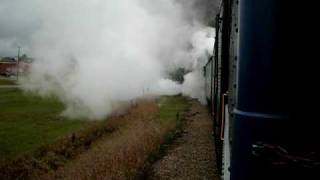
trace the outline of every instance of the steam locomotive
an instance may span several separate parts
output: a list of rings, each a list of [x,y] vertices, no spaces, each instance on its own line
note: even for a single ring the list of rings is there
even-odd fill
[[[216,147],[217,163],[222,173],[223,179],[239,180],[310,179],[320,179],[320,147],[318,117],[319,88],[317,86],[318,79],[317,46],[313,43],[318,42],[319,30],[314,24],[318,22],[315,2],[303,2],[280,0],[223,0],[215,22],[216,32],[214,54],[204,68],[204,74],[206,81],[206,96],[214,124],[214,139]]]

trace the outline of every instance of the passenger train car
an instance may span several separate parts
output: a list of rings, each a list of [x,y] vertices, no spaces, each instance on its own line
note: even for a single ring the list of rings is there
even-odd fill
[[[320,92],[318,86],[319,78],[318,54],[317,45],[319,33],[316,23],[319,21],[316,14],[318,6],[313,2],[277,0],[223,0],[221,5],[219,13],[216,17],[216,37],[213,56],[204,68],[206,83],[206,95],[212,116],[218,166],[221,170],[223,179],[239,180],[310,179],[320,179],[320,134],[318,108]]]

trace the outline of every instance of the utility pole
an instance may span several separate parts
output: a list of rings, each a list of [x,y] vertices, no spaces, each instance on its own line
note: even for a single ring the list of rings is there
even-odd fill
[[[19,45],[18,47],[18,55],[17,59],[18,57],[17,62],[16,70],[17,72],[16,71],[17,81],[19,80],[19,67],[20,55],[20,51],[21,47]]]

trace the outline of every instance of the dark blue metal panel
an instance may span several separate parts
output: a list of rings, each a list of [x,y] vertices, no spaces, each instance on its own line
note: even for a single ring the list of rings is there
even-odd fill
[[[280,179],[286,177],[302,178],[294,175],[299,171],[306,172],[315,172],[320,167],[312,167],[305,171],[295,165],[290,171],[273,168],[271,157],[266,158],[271,165],[264,163],[258,164],[253,154],[253,146],[259,142],[262,142],[286,149],[290,153],[303,158],[309,154],[319,153],[319,141],[315,138],[319,136],[319,127],[316,122],[317,115],[315,106],[311,105],[314,100],[318,103],[319,92],[313,93],[311,99],[308,92],[318,90],[312,83],[320,81],[314,74],[315,61],[311,62],[312,56],[317,54],[312,42],[318,35],[315,26],[309,27],[317,21],[311,9],[315,4],[300,2],[280,0],[240,0],[239,60],[238,75],[237,100],[233,130],[231,174],[231,180],[271,179]],[[300,173],[305,177],[309,177],[310,173]],[[319,158],[315,156],[311,158]],[[264,169],[261,167],[269,167]]]

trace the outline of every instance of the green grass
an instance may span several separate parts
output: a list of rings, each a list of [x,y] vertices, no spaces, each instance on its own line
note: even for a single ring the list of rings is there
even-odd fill
[[[20,156],[33,153],[40,147],[54,142],[59,138],[67,135],[84,128],[91,127],[95,123],[87,121],[65,119],[59,115],[63,111],[64,107],[61,103],[54,98],[42,98],[29,93],[25,93],[18,89],[12,88],[10,89],[0,89],[0,160],[13,160]],[[180,96],[164,96],[159,99],[160,108],[159,119],[163,125],[175,123],[179,126],[180,120],[176,116],[177,114],[186,109],[187,104],[185,98]]]
[[[150,155],[149,160],[150,163],[154,162],[165,154],[168,145],[169,146],[180,134],[182,129],[182,125],[183,117],[182,113],[188,109],[188,102],[186,98],[182,96],[163,96],[159,99],[158,103],[160,106],[159,116],[160,126],[167,126],[171,127],[168,132],[164,135],[164,139],[161,145],[160,146],[159,152],[154,153]]]
[[[5,79],[0,79],[0,85],[15,85],[16,83],[14,81]]]
[[[168,121],[172,121],[172,120],[177,118],[177,114],[179,114],[180,117],[183,110],[184,111],[187,107],[188,106],[187,101],[185,98],[186,97],[178,96],[162,96],[159,100],[158,105],[159,103],[160,107],[159,117],[162,122],[165,123]]]
[[[38,148],[43,145],[52,143],[58,138],[85,127],[86,127],[92,124],[90,122],[78,120],[69,120],[59,115],[65,107],[54,98],[43,98],[30,94],[25,94],[20,90],[12,88],[13,89],[0,89],[0,160],[8,160],[17,158],[18,156],[33,153]]]
[[[153,164],[164,156],[167,152],[168,148],[173,142],[181,133],[183,121],[183,112],[189,109],[188,101],[185,97],[179,95],[175,96],[162,96],[158,99],[159,111],[158,117],[157,119],[159,123],[159,127],[169,127],[165,133],[161,134],[162,138],[161,145],[160,143],[157,150],[149,154],[148,158],[142,171],[137,175],[137,179],[143,179],[144,175],[149,172]],[[179,117],[176,115],[179,114]]]

